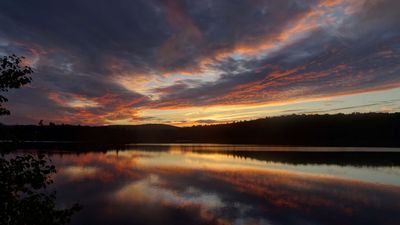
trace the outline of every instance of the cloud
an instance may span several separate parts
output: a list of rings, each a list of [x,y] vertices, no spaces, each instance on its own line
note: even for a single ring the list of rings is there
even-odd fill
[[[399,58],[398,38],[399,32],[394,36],[381,35],[373,41],[364,42],[365,37],[346,37],[347,33],[336,34],[343,31],[340,27],[333,31],[328,28],[319,28],[310,33],[308,37],[291,44],[265,58],[242,61],[240,66],[245,69],[241,72],[237,73],[237,67],[231,67],[237,63],[232,59],[222,63],[224,71],[221,79],[212,84],[206,84],[196,89],[190,89],[177,95],[166,96],[164,99],[173,98],[175,102],[179,98],[186,99],[198,96],[197,101],[193,101],[193,105],[255,103],[282,100],[288,100],[292,98],[320,96],[327,96],[362,92],[371,89],[390,88],[399,87],[399,78],[398,73],[400,68],[397,62]],[[386,33],[393,33],[396,29],[388,29]],[[356,14],[352,19],[358,19]]]
[[[53,120],[64,121],[72,114],[78,115],[65,122],[106,124],[116,122],[140,120],[140,111],[147,109],[169,109],[223,105],[249,105],[291,101],[299,99],[344,95],[400,87],[399,42],[400,30],[397,24],[400,19],[396,10],[399,3],[394,0],[368,0],[256,1],[218,1],[120,0],[112,4],[105,0],[84,2],[76,0],[61,2],[42,0],[34,3],[17,0],[5,0],[0,11],[1,26],[0,31],[0,54],[19,54],[27,56],[27,62],[35,69],[34,84],[20,94],[14,91],[10,95],[10,108],[15,115],[4,120],[10,122],[36,122],[44,110]],[[26,116],[27,108],[26,102],[30,102],[31,114]],[[91,115],[94,119],[88,120]]]
[[[195,122],[199,124],[213,124],[221,122],[219,121],[210,119],[207,119],[203,120],[196,120]]]

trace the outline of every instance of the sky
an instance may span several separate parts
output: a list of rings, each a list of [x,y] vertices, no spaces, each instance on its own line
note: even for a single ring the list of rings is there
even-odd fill
[[[5,94],[10,100],[5,106],[11,110],[11,116],[0,118],[0,123],[13,124],[36,124],[40,121],[60,123],[94,125],[160,123],[182,126],[220,123],[289,114],[311,114],[369,112],[400,112],[400,1],[396,0],[196,0],[73,0],[65,1],[43,0],[28,1],[18,0],[2,0],[0,11],[0,56],[14,54],[25,56],[25,63],[34,69],[33,82],[28,86]]]

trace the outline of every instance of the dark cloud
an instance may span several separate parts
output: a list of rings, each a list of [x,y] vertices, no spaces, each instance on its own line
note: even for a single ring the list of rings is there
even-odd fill
[[[367,2],[362,10],[350,18],[349,21],[356,21],[349,25],[347,21],[333,31],[329,28],[317,29],[305,38],[291,44],[263,59],[237,61],[230,58],[219,63],[218,67],[225,72],[217,82],[211,84],[207,83],[196,89],[189,89],[185,92],[176,93],[165,97],[164,101],[171,97],[176,102],[179,98],[188,99],[197,97],[193,104],[201,105],[238,102],[265,102],[304,96],[325,96],[337,93],[356,93],[362,90],[377,89],[381,86],[397,87],[400,81],[399,72],[400,47],[399,43],[400,31],[394,23],[400,19],[400,15],[391,13],[382,17],[381,13],[391,6],[390,2],[380,1],[376,3]],[[298,94],[284,96],[290,90],[300,90]],[[238,72],[238,68],[242,68],[243,72]],[[376,23],[370,24],[370,21],[377,21]],[[361,19],[368,16],[368,20]],[[368,29],[362,27],[372,26]],[[362,35],[356,31],[362,31]]]
[[[50,96],[57,92],[59,96],[71,96],[67,100],[74,101],[73,96],[85,100],[87,106],[91,100],[102,106],[86,108],[85,112],[100,117],[107,113],[120,111],[123,107],[166,108],[223,104],[233,104],[264,103],[291,99],[345,94],[399,87],[400,30],[397,24],[400,19],[397,10],[399,4],[396,0],[338,1],[321,0],[303,1],[296,0],[250,1],[217,1],[121,0],[111,3],[105,0],[84,2],[76,0],[61,2],[42,0],[31,2],[19,0],[4,0],[0,9],[0,55],[16,53],[25,56],[35,69],[34,81],[32,87],[20,93],[10,93],[10,99],[15,102],[10,106],[15,116],[7,121],[37,121],[37,116],[24,117],[28,101],[35,115],[45,110],[61,117],[83,109],[57,104]],[[110,95],[114,96],[114,103],[104,103],[100,99]],[[121,77],[130,78],[122,84],[117,80]],[[129,113],[122,113],[118,118],[122,119]]]
[[[300,4],[295,1],[276,1],[247,3],[239,1],[234,4],[230,1],[209,2],[185,1],[137,1],[120,0],[110,5],[108,1],[84,2],[76,0],[64,2],[56,2],[48,0],[42,0],[34,3],[28,2],[7,0],[3,4],[0,16],[4,22],[1,32],[6,37],[24,44],[35,44],[47,49],[59,50],[71,57],[76,57],[74,62],[89,71],[103,69],[104,64],[115,58],[125,60],[129,64],[138,67],[149,67],[176,71],[179,66],[183,68],[190,64],[194,66],[201,58],[214,52],[231,48],[235,45],[254,41],[284,29],[284,25],[306,11],[315,1]]]

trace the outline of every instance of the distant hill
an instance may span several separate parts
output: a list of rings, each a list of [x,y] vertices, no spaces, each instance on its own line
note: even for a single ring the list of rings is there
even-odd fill
[[[34,142],[80,142],[101,144],[136,143],[221,143],[248,144],[284,145],[303,146],[353,146],[400,147],[400,113],[356,113],[352,114],[318,115],[295,115],[272,117],[248,121],[237,122],[226,124],[185,127],[177,127],[159,124],[137,125],[89,126],[60,125],[42,126],[22,125],[8,126],[4,125],[0,126],[0,140]]]

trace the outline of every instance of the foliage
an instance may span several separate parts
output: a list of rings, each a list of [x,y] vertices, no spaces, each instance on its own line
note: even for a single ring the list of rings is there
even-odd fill
[[[47,187],[54,182],[51,177],[56,171],[55,167],[49,163],[49,159],[43,155],[36,155],[26,154],[14,156],[2,154],[0,156],[0,224],[11,225],[59,225],[68,224],[72,215],[81,209],[81,205],[75,204],[70,208],[64,209],[58,209],[55,202],[56,198],[55,192],[48,192]],[[7,92],[11,89],[17,89],[33,81],[29,75],[34,72],[30,67],[21,65],[23,57],[13,56],[4,56],[0,61],[0,92]],[[0,94],[0,115],[9,115],[10,111],[4,108],[1,104],[9,100]]]
[[[49,159],[43,155],[36,155],[27,154],[27,155],[16,156],[8,159],[4,154],[0,159],[0,220],[2,224],[13,225],[41,225],[68,224],[72,215],[81,209],[81,205],[75,204],[71,208],[63,209],[57,209],[55,202],[56,199],[55,192],[48,192],[47,188],[53,181],[50,176],[56,172],[55,167],[49,163]]]
[[[30,76],[33,72],[32,68],[25,66],[21,65],[24,57],[19,57],[15,55],[5,56],[0,60],[0,92],[7,92],[11,89],[15,89],[23,86],[30,83],[32,80]],[[0,94],[0,115],[9,115],[10,111],[5,108],[1,105],[9,100],[6,97]]]
[[[274,117],[226,124],[188,127],[177,127],[160,125],[95,126],[97,127],[68,125],[42,126],[23,125],[9,126],[0,126],[0,137],[4,140],[33,140],[38,142],[14,143],[21,148],[41,148],[48,149],[53,148],[74,149],[87,144],[93,144],[93,146],[103,146],[111,144],[150,143],[174,143],[178,142],[193,143],[220,143],[243,144],[289,145],[304,146],[339,146],[394,147],[400,147],[400,113],[357,113],[353,114],[315,115],[294,115]]]

